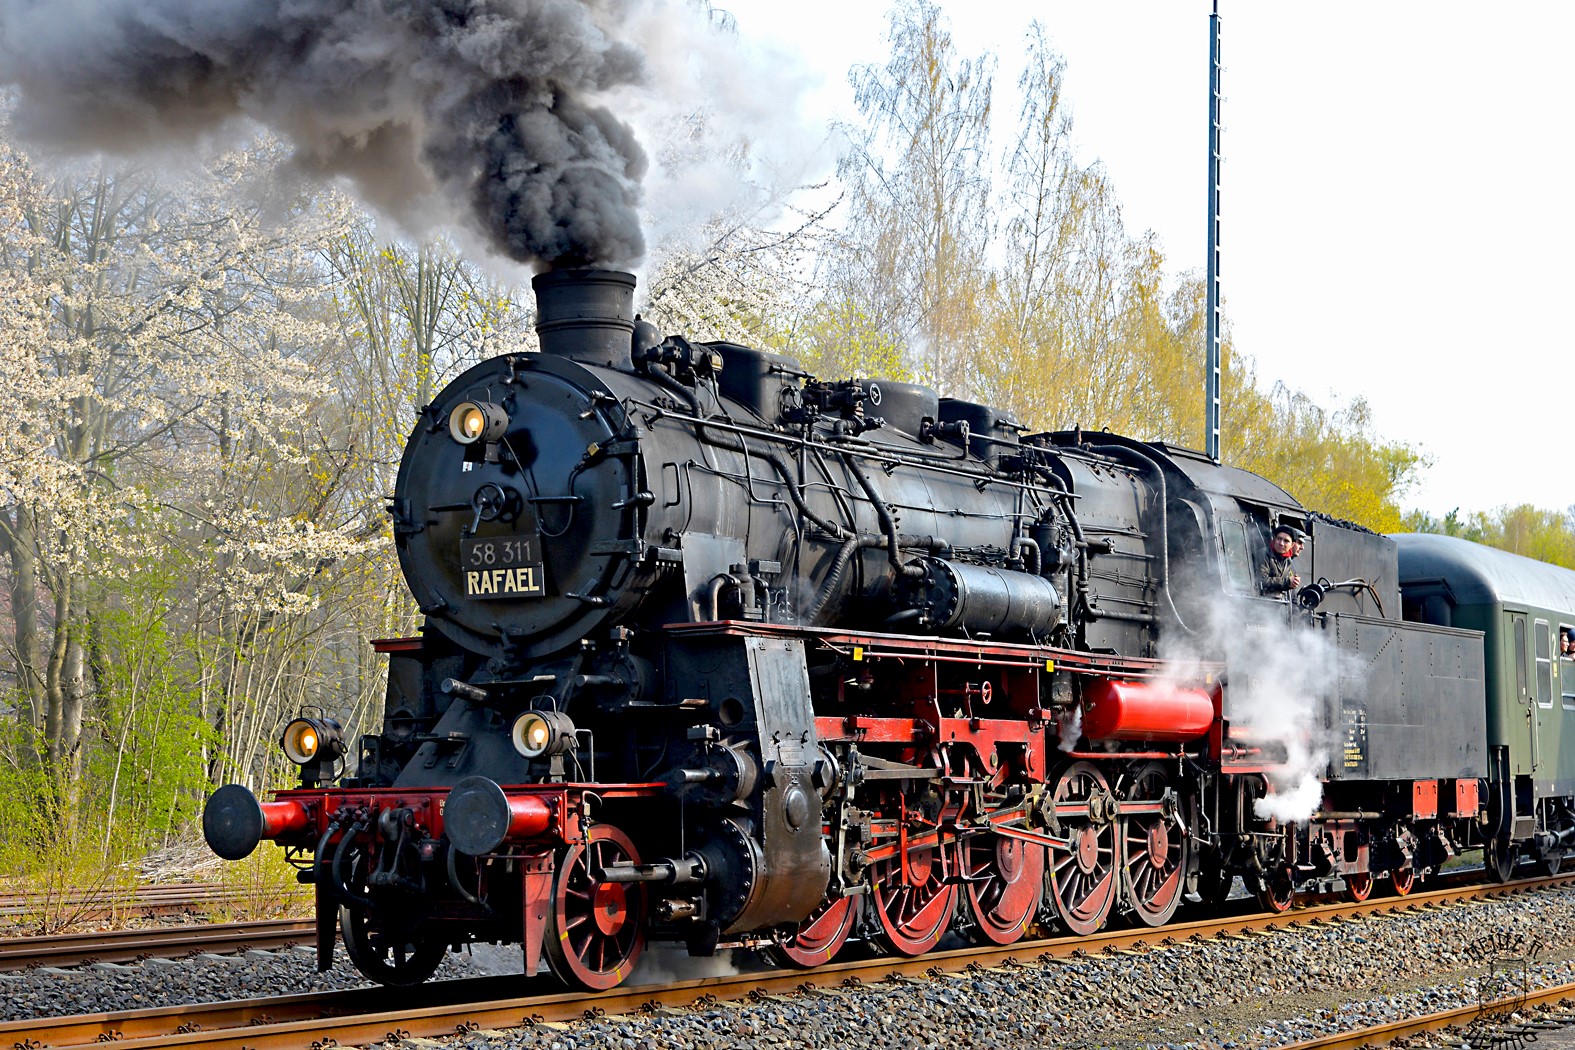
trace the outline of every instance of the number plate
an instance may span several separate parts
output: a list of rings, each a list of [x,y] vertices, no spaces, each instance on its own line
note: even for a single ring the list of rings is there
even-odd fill
[[[462,566],[466,597],[482,599],[525,598],[544,596],[545,592],[543,569],[538,536],[532,535],[511,536],[461,540]]]

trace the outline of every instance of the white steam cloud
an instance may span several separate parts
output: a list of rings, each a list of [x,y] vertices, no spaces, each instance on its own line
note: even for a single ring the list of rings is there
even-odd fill
[[[686,950],[667,944],[650,944],[639,960],[629,980],[631,984],[664,984],[715,977],[735,976],[742,972],[736,962],[733,950],[724,950],[710,956],[690,956]]]
[[[1057,746],[1061,751],[1070,753],[1075,750],[1082,734],[1082,707],[1073,707],[1070,716],[1061,720],[1059,726],[1059,738]]]
[[[1327,698],[1336,695],[1346,655],[1338,650],[1332,633],[1287,621],[1288,607],[1273,609],[1223,598],[1207,619],[1207,634],[1170,641],[1162,655],[1186,665],[1224,655],[1227,668],[1226,712],[1235,740],[1264,750],[1271,793],[1254,805],[1257,817],[1287,822],[1306,821],[1319,807],[1329,758],[1336,744],[1335,730],[1323,725],[1321,715]]]

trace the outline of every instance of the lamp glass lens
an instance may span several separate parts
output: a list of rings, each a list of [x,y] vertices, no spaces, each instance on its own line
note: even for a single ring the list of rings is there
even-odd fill
[[[550,737],[550,728],[540,714],[527,712],[515,722],[512,735],[516,750],[523,756],[529,758],[539,757],[547,747]]]
[[[315,759],[321,743],[321,739],[318,729],[309,719],[298,719],[288,725],[281,742],[287,757],[297,764],[304,764]]]

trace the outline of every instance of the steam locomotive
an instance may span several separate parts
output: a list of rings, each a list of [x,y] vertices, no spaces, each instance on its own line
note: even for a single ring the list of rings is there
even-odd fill
[[[315,891],[320,966],[329,966],[337,935],[362,973],[390,986],[425,981],[450,947],[479,941],[521,944],[528,974],[544,963],[570,984],[602,990],[626,980],[652,939],[681,942],[694,955],[751,946],[795,967],[821,965],[853,941],[907,956],[928,952],[949,934],[1006,945],[1038,925],[1089,934],[1112,919],[1163,925],[1184,901],[1219,904],[1239,875],[1268,909],[1288,909],[1297,890],[1319,884],[1365,898],[1381,878],[1398,894],[1459,850],[1482,847],[1503,879],[1522,853],[1546,863],[1575,839],[1570,779],[1549,779],[1510,697],[1492,697],[1515,673],[1493,641],[1526,643],[1518,673],[1534,704],[1559,670],[1528,642],[1526,614],[1505,634],[1457,582],[1461,549],[1419,537],[1415,588],[1401,581],[1406,544],[1308,511],[1271,482],[1181,448],[1094,432],[1031,434],[1003,412],[900,381],[820,382],[789,358],[736,344],[664,337],[633,313],[634,277],[605,270],[559,270],[535,278],[541,353],[506,353],[464,372],[419,413],[389,506],[401,568],[426,620],[419,636],[372,642],[390,661],[383,728],[353,744],[331,718],[296,718],[281,737],[301,784],[262,803],[243,785],[221,787],[204,810],[205,837],[219,856],[238,860],[267,838],[283,846]],[[1311,535],[1294,601],[1260,596],[1257,576],[1271,528],[1283,523]],[[1575,621],[1575,572],[1542,597]],[[1311,794],[1295,808],[1296,767],[1311,768]]]

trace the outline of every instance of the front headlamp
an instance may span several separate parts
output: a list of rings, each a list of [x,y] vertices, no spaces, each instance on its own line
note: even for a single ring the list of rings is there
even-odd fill
[[[459,403],[450,412],[448,422],[450,435],[458,444],[469,445],[478,442],[495,442],[501,439],[506,431],[509,421],[507,413],[500,407],[489,402],[467,400]]]
[[[527,711],[519,716],[512,725],[511,738],[515,749],[523,756],[531,759],[562,754],[572,749],[575,743],[575,725],[565,713],[553,711]]]
[[[330,718],[303,718],[293,719],[285,728],[279,744],[289,759],[297,765],[305,765],[316,762],[335,759],[346,753],[342,729],[338,722]]]

